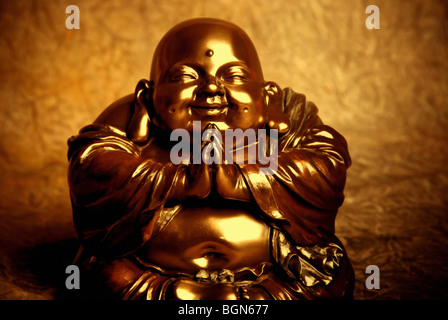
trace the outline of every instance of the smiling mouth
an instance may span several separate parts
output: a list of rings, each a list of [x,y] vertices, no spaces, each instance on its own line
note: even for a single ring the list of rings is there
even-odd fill
[[[214,103],[216,104],[206,104],[194,105],[190,105],[190,108],[194,109],[197,112],[208,115],[218,115],[227,111],[229,106],[230,105],[224,104],[224,105]]]
[[[228,107],[228,105],[226,104],[220,104],[214,103],[216,104],[204,104],[194,105],[190,105],[190,107],[200,109],[223,109]]]

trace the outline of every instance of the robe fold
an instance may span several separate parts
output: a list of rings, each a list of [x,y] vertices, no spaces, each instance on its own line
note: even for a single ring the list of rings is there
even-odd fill
[[[283,111],[290,119],[290,131],[279,138],[278,168],[274,175],[261,175],[258,164],[237,164],[258,210],[275,232],[272,233],[271,248],[273,258],[289,277],[290,281],[273,283],[271,279],[266,279],[261,284],[267,291],[278,292],[273,298],[287,298],[298,294],[308,299],[315,296],[330,297],[343,297],[353,277],[353,272],[343,247],[335,235],[334,224],[337,211],[343,202],[346,171],[351,162],[345,139],[333,129],[323,124],[313,103],[306,101],[305,96],[294,92],[288,88],[284,90]],[[128,139],[126,133],[112,126],[101,124],[93,124],[83,128],[78,135],[69,139],[68,157],[70,162],[68,176],[75,226],[83,245],[85,258],[94,257],[99,260],[113,260],[132,254],[154,235],[161,231],[182,208],[182,203],[167,203],[171,189],[186,166],[163,163],[141,157],[141,147]]]

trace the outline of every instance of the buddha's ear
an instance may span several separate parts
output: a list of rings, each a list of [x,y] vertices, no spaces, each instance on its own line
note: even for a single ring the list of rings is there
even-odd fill
[[[266,103],[267,107],[267,124],[269,128],[278,130],[279,134],[284,134],[289,131],[289,119],[287,115],[282,111],[283,107],[283,91],[277,83],[270,81],[266,82],[264,86]]]
[[[146,143],[149,137],[149,131],[151,119],[148,111],[152,104],[152,83],[145,79],[141,79],[138,83],[135,90],[135,94],[132,113],[128,126],[127,131],[127,135],[130,140],[137,144],[142,144]]]

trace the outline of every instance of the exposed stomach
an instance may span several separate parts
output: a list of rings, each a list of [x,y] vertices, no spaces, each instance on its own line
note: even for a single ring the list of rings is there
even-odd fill
[[[270,230],[267,224],[244,209],[236,208],[221,208],[208,206],[206,207],[197,207],[183,208],[159,234],[149,240],[139,253],[140,258],[166,269],[184,272],[196,272],[202,269],[212,270],[227,269],[234,270],[245,267],[254,267],[263,262],[270,260],[270,251],[269,238]]]

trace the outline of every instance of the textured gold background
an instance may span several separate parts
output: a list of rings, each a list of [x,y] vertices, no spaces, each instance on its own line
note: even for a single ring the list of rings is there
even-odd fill
[[[63,286],[66,266],[71,262],[76,246],[66,179],[66,139],[91,122],[111,102],[131,92],[139,79],[148,77],[152,54],[158,41],[171,26],[185,19],[202,16],[217,17],[235,22],[251,36],[258,50],[264,68],[265,78],[303,93],[319,107],[322,119],[347,137],[353,161],[348,177],[345,202],[337,218],[337,233],[347,248],[357,276],[355,299],[387,299],[448,298],[448,228],[447,213],[448,175],[448,144],[445,132],[448,124],[448,7],[445,1],[375,1],[347,0],[265,1],[261,0],[239,1],[173,1],[47,1],[0,1],[0,299],[51,299],[59,297],[57,288]],[[378,265],[381,271],[381,290],[367,290],[364,285],[366,267],[371,264]],[[377,3],[381,11],[381,30],[369,30],[365,28],[366,6]],[[67,30],[65,7],[71,4],[79,5],[81,26],[80,30]]]

